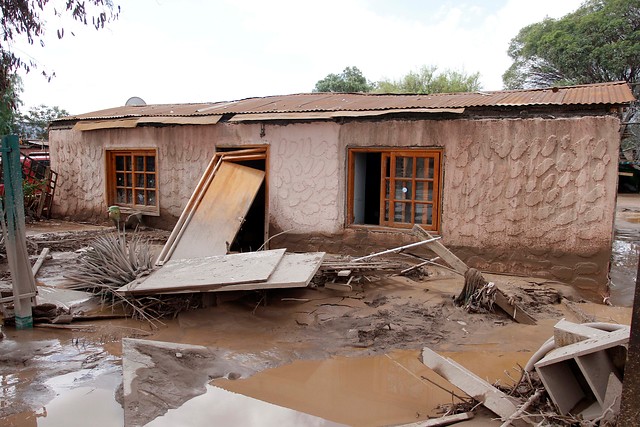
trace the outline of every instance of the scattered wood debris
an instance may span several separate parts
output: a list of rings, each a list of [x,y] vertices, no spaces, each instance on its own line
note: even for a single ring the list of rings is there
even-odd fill
[[[416,223],[412,230],[415,234],[428,244],[428,247],[453,268],[457,272],[465,277],[465,283],[462,291],[455,299],[456,304],[464,306],[469,311],[477,311],[480,307],[492,312],[494,304],[501,308],[501,309],[519,323],[528,324],[536,324],[536,320],[512,299],[507,297],[494,283],[487,281],[478,270],[470,268],[450,251],[440,242],[435,240],[433,236]]]

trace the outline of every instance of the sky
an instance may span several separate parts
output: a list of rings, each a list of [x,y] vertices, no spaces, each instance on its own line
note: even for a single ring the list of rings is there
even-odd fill
[[[471,73],[480,72],[482,90],[502,90],[502,75],[512,62],[506,53],[510,41],[522,27],[549,17],[559,18],[577,9],[583,0],[478,0],[474,1],[424,0],[128,0],[113,0],[122,7],[119,19],[100,31],[57,18],[49,8],[42,14],[46,21],[45,47],[20,41],[12,47],[19,56],[36,62],[38,69],[23,76],[22,111],[37,105],[59,106],[74,115],[124,105],[129,97],[137,96],[152,104],[228,101],[251,97],[311,92],[316,82],[331,73],[339,74],[346,66],[357,66],[368,80],[396,79],[425,65]],[[44,69],[57,75],[49,82],[39,73]],[[66,31],[60,41],[55,32],[62,26]]]

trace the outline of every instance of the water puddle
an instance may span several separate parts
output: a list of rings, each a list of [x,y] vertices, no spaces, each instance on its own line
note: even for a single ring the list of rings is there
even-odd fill
[[[448,390],[455,390],[451,385],[420,362],[418,351],[396,351],[387,355],[356,358],[341,357],[318,361],[313,360],[297,361],[288,365],[261,372],[249,378],[240,380],[216,380],[214,384],[227,390],[277,405],[290,408],[337,423],[355,426],[388,425],[409,423],[426,419],[430,416],[438,416],[438,405],[456,400]],[[500,371],[499,377],[504,377],[502,371],[511,368],[511,358],[507,357],[501,362],[495,363],[495,352],[493,366]]]
[[[640,235],[637,233],[631,233],[617,230],[614,237],[612,252],[612,261],[610,273],[611,281],[612,282],[610,296],[611,303],[616,306],[629,307],[633,306],[634,295],[638,264],[638,252],[640,248]]]
[[[172,427],[176,426],[207,427],[213,425],[227,426],[264,427],[297,426],[332,427],[343,426],[340,424],[284,407],[276,405],[231,392],[215,386],[207,385],[207,392],[188,401],[179,408],[170,410],[164,415],[148,423],[145,427]]]

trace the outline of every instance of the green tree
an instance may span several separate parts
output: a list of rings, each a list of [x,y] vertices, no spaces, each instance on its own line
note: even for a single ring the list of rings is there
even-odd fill
[[[47,106],[42,104],[38,106],[30,108],[26,114],[20,115],[18,129],[19,134],[24,138],[46,140],[48,139],[48,127],[50,122],[55,119],[70,115],[67,111],[57,106]]]
[[[329,74],[323,79],[318,81],[315,86],[312,92],[343,92],[347,93],[364,92],[370,92],[374,87],[373,83],[368,82],[361,72],[357,67],[353,66],[354,67],[346,67],[341,74]]]
[[[437,66],[423,66],[419,70],[410,72],[398,80],[382,80],[377,83],[375,93],[407,93],[422,94],[439,93],[472,92],[480,89],[480,73],[467,74],[463,72],[447,70],[437,74]]]
[[[17,98],[11,97],[12,89],[12,80],[17,71],[21,69],[27,73],[38,67],[32,59],[24,59],[11,48],[17,40],[23,40],[32,45],[36,43],[44,48],[45,22],[49,23],[55,18],[60,18],[64,15],[69,15],[76,21],[84,25],[91,25],[97,29],[104,28],[105,24],[118,18],[120,6],[114,6],[111,0],[9,0],[0,2],[0,30],[3,34],[0,38],[0,97],[3,102],[9,102],[14,111],[17,107]],[[65,33],[64,27],[58,27],[56,31],[58,38],[62,38]],[[42,71],[46,78],[50,79],[56,74]],[[43,13],[52,18],[48,20],[42,17]]]
[[[559,19],[547,18],[540,22],[522,28],[516,37],[512,39],[507,52],[514,62],[502,77],[506,88],[512,89],[542,87],[554,85],[581,84],[623,80],[629,82],[637,82],[640,76],[640,0],[588,0],[577,10]]]
[[[4,92],[0,94],[1,99],[0,110],[0,135],[5,135],[17,132],[18,107],[22,104],[20,96],[23,90],[22,81],[18,75],[14,74],[10,76],[8,87]]]

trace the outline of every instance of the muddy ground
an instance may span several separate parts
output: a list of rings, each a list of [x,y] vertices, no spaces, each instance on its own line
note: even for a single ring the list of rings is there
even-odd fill
[[[123,426],[122,367],[122,339],[128,337],[205,346],[210,350],[210,357],[188,359],[150,349],[146,350],[157,368],[138,371],[136,392],[127,396],[135,402],[131,425],[174,425],[175,421],[162,424],[162,415],[167,416],[216,390],[222,389],[309,414],[334,423],[353,425],[391,425],[412,422],[437,415],[437,404],[450,402],[452,397],[423,379],[432,375],[418,361],[419,350],[426,346],[448,355],[482,377],[507,384],[517,376],[514,366],[525,364],[533,352],[553,333],[553,325],[562,318],[578,322],[590,320],[630,324],[630,308],[586,303],[571,288],[560,283],[531,278],[491,275],[485,276],[518,301],[539,321],[536,326],[518,325],[501,312],[471,314],[453,305],[452,298],[462,290],[463,278],[445,269],[430,267],[411,277],[371,274],[358,278],[351,293],[325,289],[322,277],[318,277],[310,288],[224,296],[217,306],[183,312],[155,327],[145,322],[126,319],[74,322],[75,330],[36,327],[29,332],[4,328],[5,338],[0,343],[0,423],[4,426],[90,425]],[[78,294],[61,294],[56,290],[65,284],[64,272],[74,268],[83,249],[97,235],[111,232],[111,228],[54,221],[29,226],[29,237],[34,254],[45,246],[52,248],[52,258],[46,261],[37,278],[49,299],[60,300],[77,312],[93,313],[101,309]],[[487,413],[466,425],[501,425]],[[150,240],[159,247],[169,233],[146,230]],[[215,425],[216,413],[208,403],[209,421]],[[238,408],[250,408],[251,404],[242,400]],[[274,425],[263,419],[255,425]]]

